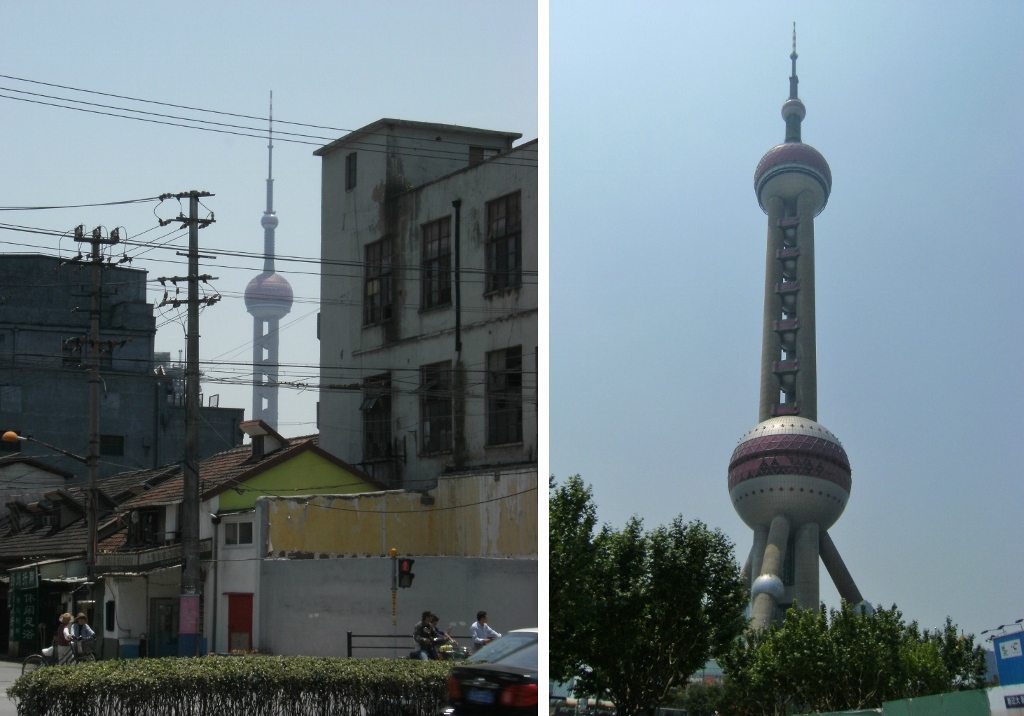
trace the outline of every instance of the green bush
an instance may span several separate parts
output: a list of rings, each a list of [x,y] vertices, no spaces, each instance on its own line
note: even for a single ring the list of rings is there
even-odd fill
[[[217,716],[227,713],[243,713],[249,716],[431,716],[440,712],[447,700],[446,679],[452,667],[446,662],[408,660],[254,656],[117,660],[73,666],[42,668],[20,678],[7,690],[8,697],[17,701],[18,716]]]

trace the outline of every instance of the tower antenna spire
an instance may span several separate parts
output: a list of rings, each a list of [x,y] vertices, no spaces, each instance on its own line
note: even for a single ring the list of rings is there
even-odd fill
[[[796,61],[798,57],[796,49],[796,24],[794,20],[793,24],[792,49],[790,57],[792,63],[792,67],[790,81],[790,99],[798,99],[797,90],[798,81],[796,69]]]
[[[270,94],[269,129],[268,130],[268,168],[267,191],[267,202],[266,213],[269,214],[273,213],[273,190],[272,167],[272,152],[273,148],[272,139],[272,109],[273,105],[272,96],[273,94],[271,89]]]

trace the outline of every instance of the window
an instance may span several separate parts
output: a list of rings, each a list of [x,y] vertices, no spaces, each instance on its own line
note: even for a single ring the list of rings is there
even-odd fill
[[[514,347],[503,350],[487,353],[487,443],[491,445],[522,442],[522,360],[521,347]]]
[[[225,545],[244,545],[253,543],[253,523],[249,521],[244,522],[232,523],[225,523]]]
[[[470,166],[474,166],[494,157],[498,155],[501,151],[497,148],[474,146],[470,146],[469,151],[469,162]]]
[[[519,287],[521,283],[521,193],[517,192],[487,203],[487,273],[486,290],[490,292]]]
[[[420,372],[420,385],[416,391],[420,397],[420,419],[422,438],[421,453],[437,453],[450,451],[452,447],[453,403],[451,361],[439,363],[423,366]]]
[[[9,413],[18,413],[22,412],[22,388],[19,386],[3,386],[0,390],[0,412]]]
[[[357,169],[357,155],[354,151],[346,156],[345,173],[345,185],[346,191],[351,190],[356,187]]]
[[[124,456],[124,436],[118,435],[101,435],[99,448],[100,450],[100,455],[107,456]]]
[[[364,309],[363,324],[368,325],[389,320],[392,314],[391,295],[391,252],[389,239],[383,239],[365,246]]]
[[[366,378],[364,386],[364,398],[360,408],[363,418],[363,461],[390,458],[392,453],[391,442],[391,383],[390,374]]]
[[[422,229],[423,244],[422,253],[422,307],[427,308],[451,303],[451,263],[450,216],[424,225]]]
[[[105,602],[104,621],[104,627],[105,631],[111,632],[115,631],[116,619],[116,605],[115,600],[108,600]]]

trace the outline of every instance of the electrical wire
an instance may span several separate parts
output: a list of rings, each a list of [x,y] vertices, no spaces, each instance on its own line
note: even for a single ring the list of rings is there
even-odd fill
[[[258,139],[265,139],[266,135],[256,128],[250,129],[253,134],[233,130],[199,126],[143,117],[138,117],[82,107],[75,107],[0,93],[0,98],[50,107],[155,124]],[[360,147],[358,151],[432,159],[445,159],[451,161],[453,157],[443,155],[452,153],[445,150],[422,149],[402,152],[389,147],[379,148],[381,144],[351,141],[350,145]],[[508,156],[520,150],[513,148],[486,161],[487,164],[507,165],[537,168],[537,160]],[[322,147],[324,142],[312,142],[304,140],[281,137],[278,141],[288,143]]]
[[[129,96],[79,88],[13,76],[0,74],[0,78],[85,93],[142,103],[200,112],[253,120],[261,122],[268,119],[267,117],[248,115],[215,110],[133,97]],[[357,130],[277,119],[276,123],[341,132],[351,133]],[[416,137],[396,135],[400,138],[412,139]],[[449,140],[445,143],[456,143]]]

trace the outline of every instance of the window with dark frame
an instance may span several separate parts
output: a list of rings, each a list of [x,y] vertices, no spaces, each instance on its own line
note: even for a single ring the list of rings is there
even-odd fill
[[[493,445],[522,442],[523,437],[522,414],[522,350],[520,346],[487,353],[486,401],[487,405],[487,445]]]
[[[428,308],[451,304],[451,263],[450,216],[422,225],[422,308]]]
[[[500,154],[500,149],[492,147],[469,146],[469,166],[475,166]]]
[[[420,385],[415,392],[419,394],[420,404],[421,450],[422,454],[450,452],[453,444],[453,402],[451,361],[422,366],[420,370]]]
[[[360,406],[363,426],[363,461],[389,459],[392,455],[392,438],[391,381],[390,374],[365,378],[363,400]]]
[[[392,316],[392,287],[391,244],[390,239],[383,239],[366,245],[364,250],[365,262],[363,325],[369,325],[389,320]]]
[[[245,522],[229,523],[225,523],[225,545],[245,545],[253,543],[253,524],[250,520]]]
[[[346,155],[345,174],[345,185],[346,191],[351,190],[356,187],[357,173],[357,153],[353,152]]]
[[[521,192],[516,192],[487,203],[487,269],[486,292],[492,292],[512,288],[518,288],[521,284]]]
[[[100,450],[100,455],[107,456],[124,456],[124,436],[120,435],[101,435],[99,448]]]

